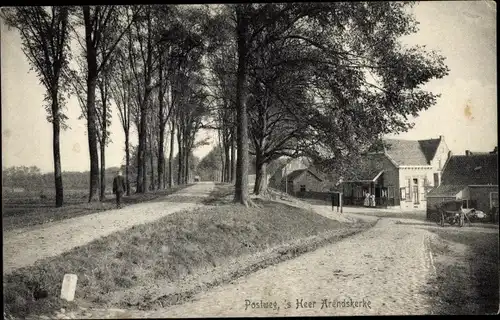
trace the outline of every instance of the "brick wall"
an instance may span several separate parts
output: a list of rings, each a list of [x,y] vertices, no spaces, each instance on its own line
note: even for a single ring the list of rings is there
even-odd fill
[[[498,192],[498,187],[496,186],[487,186],[483,187],[469,187],[469,200],[475,201],[475,208],[484,212],[490,212],[490,193],[493,192]]]

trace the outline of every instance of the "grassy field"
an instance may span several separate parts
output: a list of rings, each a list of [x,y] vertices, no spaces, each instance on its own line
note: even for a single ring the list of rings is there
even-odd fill
[[[499,305],[499,269],[498,264],[499,258],[498,233],[473,232],[462,229],[449,228],[430,230],[440,237],[430,243],[433,254],[437,273],[437,278],[434,291],[429,293],[434,297],[434,309],[440,314],[497,314]]]
[[[271,263],[261,259],[259,263],[240,268],[228,276],[212,277],[207,286],[214,285],[248,273],[272,263],[295,256],[318,246],[364,230],[373,224],[360,223],[348,225],[329,219],[306,210],[258,199],[258,207],[247,208],[237,205],[212,201],[213,205],[189,212],[178,212],[152,223],[138,226],[123,232],[119,232],[68,252],[60,256],[40,261],[33,266],[16,270],[13,274],[4,275],[4,297],[5,309],[13,316],[24,317],[28,314],[41,314],[64,307],[70,309],[89,302],[94,306],[116,306],[125,307],[133,305],[152,306],[156,299],[163,299],[162,305],[179,303],[179,295],[164,295],[150,290],[159,283],[164,285],[177,282],[185,277],[192,277],[212,269],[224,269],[229,260],[269,253]],[[78,287],[75,302],[67,303],[58,299],[62,278],[65,273],[74,273],[78,275]],[[229,189],[224,186],[214,191],[212,199],[226,195]],[[197,288],[185,289],[192,293],[201,288],[202,278],[197,278]],[[48,295],[45,299],[35,299],[36,293],[45,291]],[[135,292],[132,296],[120,295],[121,292]],[[116,296],[127,297],[117,303]],[[141,288],[149,288],[147,292]]]
[[[22,193],[9,193],[3,195],[2,206],[2,222],[4,231],[46,223],[75,217],[112,209],[116,208],[114,194],[106,194],[106,198],[103,202],[87,203],[88,190],[65,190],[64,207],[56,208],[53,194],[46,193],[48,199],[41,199],[38,194]],[[171,189],[160,190],[143,194],[134,194],[122,197],[122,205],[126,206],[142,202],[150,201],[173,193],[189,186],[190,185],[183,185],[179,186],[175,186]]]

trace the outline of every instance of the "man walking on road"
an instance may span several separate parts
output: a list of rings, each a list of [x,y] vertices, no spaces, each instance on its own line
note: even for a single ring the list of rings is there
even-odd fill
[[[116,202],[117,208],[121,208],[121,198],[126,189],[125,180],[122,175],[122,171],[118,169],[117,176],[116,175],[114,179],[113,182],[113,192],[116,196]]]

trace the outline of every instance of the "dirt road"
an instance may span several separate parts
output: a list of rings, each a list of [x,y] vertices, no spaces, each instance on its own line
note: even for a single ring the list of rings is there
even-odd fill
[[[118,312],[113,315],[120,318],[143,317],[163,318],[167,317],[272,316],[380,315],[400,315],[433,314],[431,298],[427,293],[434,282],[429,281],[437,277],[429,243],[438,236],[428,230],[434,226],[425,225],[417,220],[384,218],[373,228],[363,233],[303,255],[299,257],[262,270],[228,284],[199,295],[191,302],[155,311],[136,311]],[[498,233],[498,229],[481,229],[481,232]],[[464,232],[474,232],[480,229],[471,227]],[[356,217],[361,216],[347,213],[347,216]],[[324,210],[321,214],[328,215],[328,211]]]
[[[432,271],[432,262],[426,249],[426,243],[428,235],[426,231],[397,225],[392,221],[384,219],[368,231],[275,266],[261,270],[232,284],[221,287],[198,297],[197,301],[148,314],[148,317],[274,316],[301,316],[387,314],[429,314],[427,297],[421,293]],[[270,308],[261,308],[270,302]]]
[[[4,274],[21,267],[30,265],[41,259],[58,255],[75,247],[84,245],[96,239],[133,226],[153,221],[162,217],[182,210],[191,209],[202,205],[201,200],[207,197],[214,188],[214,183],[199,183],[155,201],[132,205],[118,210],[111,210],[64,220],[23,229],[12,230],[4,233],[3,238],[3,252]]]

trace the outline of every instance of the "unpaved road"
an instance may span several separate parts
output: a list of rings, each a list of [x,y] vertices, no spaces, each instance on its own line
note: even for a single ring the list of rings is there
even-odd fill
[[[383,218],[370,230],[277,265],[261,270],[250,275],[196,296],[194,301],[154,311],[115,310],[111,313],[96,314],[92,317],[142,318],[251,316],[312,316],[345,315],[406,315],[433,314],[432,299],[426,292],[436,276],[436,272],[429,244],[430,240],[437,236],[428,230],[438,226],[423,224],[416,220]],[[498,228],[488,229],[473,227],[463,230],[467,232],[477,232],[498,233]],[[360,215],[346,213],[346,217],[363,217]],[[323,215],[328,216],[328,210],[320,210]],[[368,219],[378,218],[364,216]]]
[[[153,221],[172,213],[201,206],[200,200],[207,197],[215,186],[214,182],[199,183],[157,200],[128,206],[118,210],[111,210],[64,220],[23,229],[12,230],[4,233],[3,238],[3,253],[4,273],[8,273],[18,268],[34,264],[37,260],[58,255],[71,249],[88,243],[98,238],[106,236],[114,232],[127,229],[133,226]]]
[[[432,314],[432,298],[427,293],[437,277],[429,243],[439,237],[429,230],[439,227],[416,220],[391,218],[381,218],[376,226],[364,232],[254,273],[195,296],[192,302],[151,311],[109,309],[105,310],[87,309],[72,315],[76,318],[144,318],[245,316],[249,317],[270,316],[399,315]],[[136,224],[148,222],[196,203],[171,202],[188,197],[198,197],[209,192],[215,185],[199,184],[170,196],[171,206],[166,202],[138,204],[124,209],[101,213],[92,218],[88,216],[69,220],[41,228],[50,241],[45,240],[43,247],[54,255],[66,250],[60,248],[62,241],[56,231],[63,231],[66,241],[76,246],[120,229],[124,229]],[[35,230],[22,235],[29,236],[31,240],[15,235],[7,236],[4,252],[4,263],[22,265],[21,259],[14,256],[14,249],[25,259],[41,258],[37,247],[25,249],[23,245],[33,243],[40,231]],[[498,234],[498,228],[473,227],[462,228],[463,232],[492,233]],[[340,215],[324,207],[312,206],[318,213],[333,219],[339,219]],[[376,217],[345,211],[342,218],[380,219]],[[78,231],[79,239],[67,235]],[[67,222],[75,219],[83,219],[78,223]],[[12,239],[17,237],[18,250]],[[5,258],[10,249],[10,260]],[[92,239],[86,239],[93,233]],[[66,222],[65,228],[60,226]]]
[[[387,219],[383,219],[373,228],[363,233],[303,255],[299,257],[265,269],[199,296],[196,301],[148,314],[148,317],[207,317],[230,316],[303,316],[350,315],[429,314],[427,297],[420,291],[425,287],[432,270],[432,265],[426,244],[428,232],[403,225],[397,225]],[[276,308],[258,308],[246,307],[247,301],[254,302],[276,302]],[[342,307],[342,302],[350,301],[361,303],[358,307],[346,306]],[[322,307],[324,299],[333,302],[334,306]],[[341,303],[338,307],[337,300]]]

